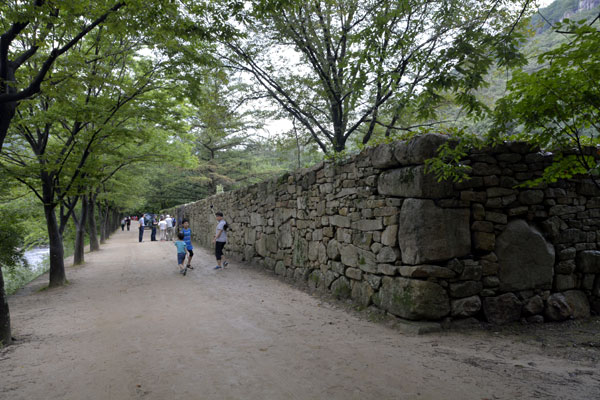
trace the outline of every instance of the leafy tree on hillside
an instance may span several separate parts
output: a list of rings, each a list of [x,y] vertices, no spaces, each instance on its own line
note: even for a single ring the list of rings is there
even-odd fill
[[[416,106],[419,113],[426,115],[436,101],[440,89],[455,90],[459,103],[471,110],[478,109],[472,92],[484,83],[485,73],[496,59],[502,64],[522,62],[515,45],[519,37],[516,25],[531,8],[531,1],[462,1],[414,0],[398,2],[389,0],[351,1],[327,0],[307,1],[285,0],[259,0],[251,2],[253,8],[239,16],[247,33],[246,39],[222,41],[222,46],[228,50],[227,63],[231,68],[252,74],[260,87],[307,130],[323,152],[344,150],[351,135],[358,135],[363,144],[368,143],[378,125],[392,129],[409,106]],[[391,120],[383,120],[379,117],[385,113],[392,116]]]
[[[565,153],[556,156],[556,163],[547,170],[543,179],[549,181],[569,177],[577,172],[597,176],[599,167],[596,159],[584,150],[585,145],[600,143],[600,52],[600,21],[598,17],[591,22],[566,20],[556,28],[568,36],[568,42],[540,55],[538,62],[546,67],[532,73],[517,70],[508,84],[509,94],[500,101],[496,111],[496,135],[505,136],[521,131],[518,136],[547,149],[556,149]]]

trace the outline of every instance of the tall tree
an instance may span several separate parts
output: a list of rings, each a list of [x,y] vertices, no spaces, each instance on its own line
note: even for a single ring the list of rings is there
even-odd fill
[[[245,28],[246,38],[222,40],[222,54],[230,67],[251,74],[268,95],[308,130],[323,152],[344,150],[349,136],[360,134],[362,143],[368,143],[377,125],[392,126],[410,104],[420,104],[420,112],[426,114],[440,90],[451,89],[460,93],[457,97],[463,106],[473,109],[478,107],[472,92],[483,85],[485,73],[493,62],[508,63],[523,62],[516,45],[520,36],[516,27],[520,20],[531,8],[531,0],[512,0],[500,2],[493,0],[408,0],[404,1],[378,0],[361,1],[357,0],[254,0],[250,12],[242,13],[240,20]],[[394,116],[391,123],[381,120],[380,113],[385,109]]]
[[[107,144],[119,137],[135,138],[139,131],[126,123],[134,116],[140,117],[150,109],[143,102],[151,102],[150,97],[144,98],[145,94],[155,89],[160,83],[156,72],[163,66],[156,61],[146,61],[134,55],[138,40],[121,39],[112,35],[102,35],[100,30],[94,38],[80,43],[79,51],[64,59],[52,76],[56,76],[63,83],[45,89],[45,94],[26,102],[14,127],[16,135],[0,156],[3,168],[22,183],[29,186],[43,204],[47,221],[50,253],[50,286],[62,285],[65,281],[62,233],[77,201],[68,202],[69,206],[65,215],[57,222],[55,210],[58,205],[65,204],[66,196],[73,196],[78,188],[86,185],[82,181],[90,175],[89,164],[92,154],[104,151]],[[78,80],[70,78],[72,66],[81,63],[87,66],[77,74]]]
[[[30,98],[41,91],[42,84],[58,58],[68,52],[96,27],[105,22],[108,17],[126,6],[126,2],[113,0],[92,2],[82,1],[63,2],[48,0],[4,1],[0,7],[2,18],[0,41],[0,152],[18,105],[20,101]],[[39,60],[34,74],[29,74],[24,80],[18,71],[32,58]]]

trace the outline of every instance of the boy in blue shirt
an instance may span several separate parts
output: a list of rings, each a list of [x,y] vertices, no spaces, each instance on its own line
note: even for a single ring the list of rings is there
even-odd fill
[[[179,240],[174,242],[174,243],[177,248],[177,254],[178,264],[180,271],[181,274],[185,276],[187,272],[187,268],[184,268],[184,263],[186,255],[186,249],[187,245],[186,244],[184,240],[183,242],[184,237],[184,233],[179,233],[178,236]]]
[[[184,236],[183,240],[186,244],[186,248],[188,253],[188,259],[186,267],[186,269],[194,269],[191,265],[191,261],[194,254],[193,251],[193,247],[191,241],[191,229],[189,229],[189,222],[186,218],[182,222],[183,229],[182,227],[181,232]]]

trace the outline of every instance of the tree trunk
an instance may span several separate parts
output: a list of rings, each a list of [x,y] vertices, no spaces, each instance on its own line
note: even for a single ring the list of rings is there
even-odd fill
[[[107,233],[108,227],[107,228],[109,217],[109,209],[107,205],[105,211],[103,211],[101,206],[100,205],[99,209],[101,217],[101,234],[100,243],[103,244],[105,243],[108,237]]]
[[[6,137],[12,120],[16,112],[17,102],[13,101],[0,104],[0,151],[2,150],[3,144]],[[0,89],[0,93],[15,93],[16,89],[13,84],[8,84],[8,82],[15,82],[15,71],[13,66],[9,60],[6,58],[0,61],[3,72],[0,77],[2,80]]]
[[[55,205],[46,203],[44,209],[47,225],[49,241],[50,263],[50,273],[49,286],[54,287],[61,286],[66,282],[66,278],[64,264],[64,251],[62,239],[56,217],[55,212]]]
[[[74,264],[76,265],[84,263],[84,248],[85,230],[86,232],[85,226],[87,218],[88,208],[88,201],[86,196],[82,196],[81,201],[81,211],[80,218],[76,218],[75,214],[73,214],[73,218],[75,222],[76,226],[76,233],[74,255]]]
[[[11,343],[11,336],[10,317],[9,308],[5,291],[4,286],[4,282],[2,273],[2,269],[0,266],[0,347],[8,345]]]
[[[88,204],[89,209],[88,210],[88,233],[90,241],[90,251],[97,251],[100,249],[100,245],[98,241],[97,232],[96,216],[95,207],[95,196],[91,195],[89,199]]]
[[[15,114],[16,108],[16,103],[12,102],[0,104],[0,151],[2,150],[3,144],[5,139],[7,135],[11,120],[12,120]]]
[[[113,210],[113,227],[111,232],[114,232],[118,230],[120,226],[120,220],[122,219],[119,212],[117,210]]]

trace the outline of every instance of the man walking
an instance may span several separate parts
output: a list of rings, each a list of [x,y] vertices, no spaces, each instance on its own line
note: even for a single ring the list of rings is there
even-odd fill
[[[141,218],[139,218],[139,242],[141,242],[143,241],[144,227],[145,225],[144,220],[145,215],[143,213]]]

